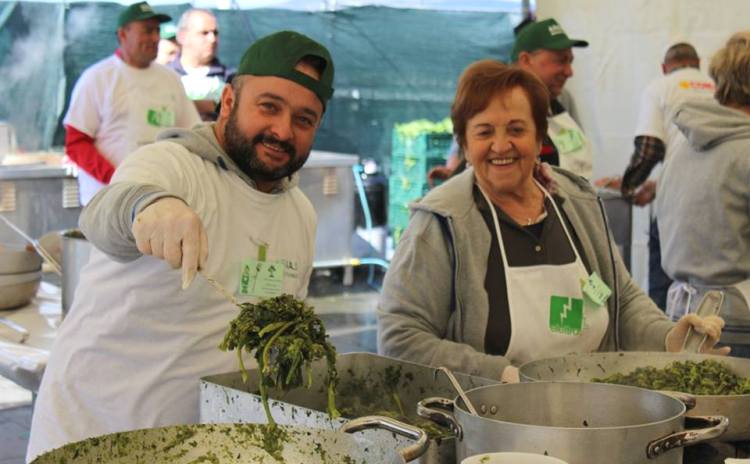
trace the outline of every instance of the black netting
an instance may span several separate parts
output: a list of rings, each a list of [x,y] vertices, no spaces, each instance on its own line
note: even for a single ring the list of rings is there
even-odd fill
[[[215,11],[221,31],[219,57],[225,63],[236,66],[243,52],[254,39],[280,29],[293,29],[309,35],[329,47],[336,65],[335,93],[315,143],[317,149],[353,153],[388,164],[393,123],[423,118],[439,121],[447,115],[458,75],[467,64],[478,59],[491,57],[507,61],[512,43],[512,28],[521,14],[416,10],[379,7],[360,7],[331,12],[308,12],[268,9]],[[0,117],[16,126],[21,149],[32,150],[63,144],[63,133],[60,124],[73,85],[83,69],[113,52],[117,45],[115,34],[116,18],[124,6],[108,3],[86,3],[60,4],[20,2],[0,4],[0,69],[4,70],[0,90]],[[177,18],[190,6],[186,5],[160,5],[157,9]],[[22,60],[24,67],[19,68],[19,54],[30,53],[41,58]]]

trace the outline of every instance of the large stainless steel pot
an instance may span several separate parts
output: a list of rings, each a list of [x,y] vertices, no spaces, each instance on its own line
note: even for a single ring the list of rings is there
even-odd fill
[[[337,407],[350,417],[381,413],[376,411],[396,408],[394,395],[387,394],[394,389],[387,384],[397,384],[397,397],[409,421],[420,420],[416,413],[417,402],[427,396],[441,396],[454,394],[454,389],[445,377],[433,378],[434,368],[423,365],[369,353],[348,353],[337,355],[336,364],[339,375],[336,399]],[[201,379],[200,406],[200,422],[233,422],[264,423],[266,419],[258,391],[259,373],[256,367],[248,371],[248,380],[244,383],[239,372],[215,375]],[[324,382],[327,375],[327,366],[323,360],[311,364],[312,384],[309,389],[301,387],[287,392],[271,389],[269,393],[269,405],[273,416],[278,424],[296,425],[335,430],[349,420],[345,418],[330,419],[326,411],[327,401],[327,391]],[[432,440],[426,453],[418,459],[418,464],[456,464],[454,437]],[[456,373],[455,376],[464,389],[500,383],[499,381]],[[385,435],[385,431],[372,433]],[[403,439],[396,440],[403,445]]]
[[[650,352],[615,352],[608,353],[575,354],[556,358],[543,359],[527,363],[520,367],[519,372],[522,381],[554,380],[588,382],[595,378],[605,377],[615,373],[628,373],[639,367],[650,366],[661,368],[675,361],[700,361],[708,359],[724,363],[738,375],[750,378],[750,359],[699,354]],[[695,395],[696,403],[695,408],[688,411],[687,416],[723,415],[729,418],[729,430],[722,436],[721,441],[750,440],[750,395]]]
[[[661,393],[632,387],[614,385],[570,382],[537,382],[487,386],[467,391],[468,400],[479,410],[479,415],[471,415],[461,401],[442,398],[430,398],[419,403],[419,415],[452,425],[458,438],[456,454],[459,460],[475,454],[499,451],[521,451],[553,456],[572,464],[610,463],[615,464],[640,464],[645,463],[682,464],[682,447],[719,437],[728,426],[728,419],[720,416],[701,418],[705,428],[685,431],[684,422],[685,405],[679,400]]]
[[[86,239],[80,231],[76,229],[71,229],[66,231],[62,232],[62,295],[62,307],[63,317],[67,314],[73,303],[75,292],[79,282],[79,278],[81,270],[88,261],[90,252],[92,245]]]
[[[423,431],[386,418],[366,417],[348,422],[339,432],[291,426],[277,426],[278,430],[269,435],[269,426],[258,424],[215,424],[183,425],[116,433],[69,444],[40,456],[34,460],[34,464],[60,463],[79,464],[99,463],[118,464],[146,463],[153,464],[183,464],[203,462],[216,464],[243,463],[362,463],[406,463],[417,457],[427,447],[427,438]],[[351,434],[371,427],[383,427],[395,433],[406,435],[417,441],[410,449],[395,450],[393,440],[372,441],[363,434]],[[275,436],[283,443],[282,460],[274,459],[268,451],[267,436]]]

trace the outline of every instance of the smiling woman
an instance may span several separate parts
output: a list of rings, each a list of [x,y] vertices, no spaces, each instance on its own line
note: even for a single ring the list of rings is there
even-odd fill
[[[603,209],[587,180],[560,168],[549,174],[557,187],[552,193],[534,178],[541,139],[546,130],[550,96],[544,84],[530,72],[489,59],[471,64],[460,77],[451,113],[456,138],[472,167],[435,189],[413,207],[413,214],[388,271],[379,305],[379,351],[384,354],[480,376],[517,382],[518,372],[514,365],[563,353],[623,350],[679,350],[691,324],[709,335],[710,341],[705,349],[712,352],[724,322],[716,317],[701,319],[691,314],[674,325],[632,281],[611,240]]]
[[[467,160],[474,168],[477,183],[485,194],[520,224],[530,224],[544,212],[544,196],[533,180],[533,174],[543,135],[547,126],[546,116],[549,100],[547,91],[542,83],[531,75],[518,69],[511,71],[496,61],[485,60],[473,64],[465,72],[452,109],[452,115],[459,123],[457,139],[464,149]],[[476,96],[490,95],[489,104]]]

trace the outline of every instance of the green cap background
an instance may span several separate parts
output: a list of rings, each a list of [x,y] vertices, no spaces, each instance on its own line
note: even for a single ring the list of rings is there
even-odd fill
[[[334,64],[329,52],[323,45],[302,34],[292,31],[280,31],[264,37],[253,43],[244,54],[235,75],[274,76],[290,80],[312,91],[319,99],[325,108],[327,102],[333,94]],[[295,69],[298,62],[307,55],[316,56],[325,61],[326,65],[318,81],[307,75]]]
[[[141,21],[156,18],[160,23],[169,22],[172,18],[166,14],[156,13],[148,3],[144,1],[144,2],[135,3],[126,8],[118,17],[117,27],[120,28],[133,21]]]
[[[572,47],[586,47],[589,45],[587,41],[576,39],[570,39],[555,19],[550,18],[545,20],[530,23],[519,31],[511,53],[511,61],[516,62],[521,51],[532,52],[540,49],[555,50],[560,50]]]
[[[160,38],[167,40],[175,40],[177,31],[177,26],[172,22],[168,22],[166,23],[162,23],[160,29]]]

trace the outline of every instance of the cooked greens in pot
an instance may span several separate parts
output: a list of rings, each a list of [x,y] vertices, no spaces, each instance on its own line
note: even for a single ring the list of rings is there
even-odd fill
[[[609,383],[634,386],[657,390],[669,390],[701,395],[725,395],[750,394],[750,379],[740,377],[733,373],[725,364],[712,360],[704,360],[700,362],[690,361],[676,361],[661,369],[653,367],[640,367],[627,374],[618,373],[602,378],[593,378],[593,382]]]
[[[230,322],[230,326],[219,348],[224,351],[236,349],[243,381],[247,381],[247,373],[242,358],[242,350],[253,353],[260,371],[259,388],[263,405],[269,424],[275,424],[268,405],[268,388],[277,388],[287,391],[300,386],[310,387],[312,380],[311,362],[325,357],[328,366],[325,382],[327,389],[327,412],[331,418],[337,418],[340,414],[335,405],[335,393],[338,377],[335,364],[336,356],[335,347],[328,342],[323,323],[310,306],[288,294],[263,300],[255,304],[242,303],[240,315]]]
[[[453,436],[449,427],[441,426],[428,419],[424,419],[416,415],[416,409],[415,404],[404,404],[399,390],[407,388],[408,384],[414,380],[414,375],[409,372],[403,375],[401,366],[387,366],[383,371],[372,370],[368,372],[366,376],[356,376],[350,369],[339,387],[340,398],[339,407],[343,416],[349,418],[372,415],[389,417],[424,430],[430,439],[437,440]]]

